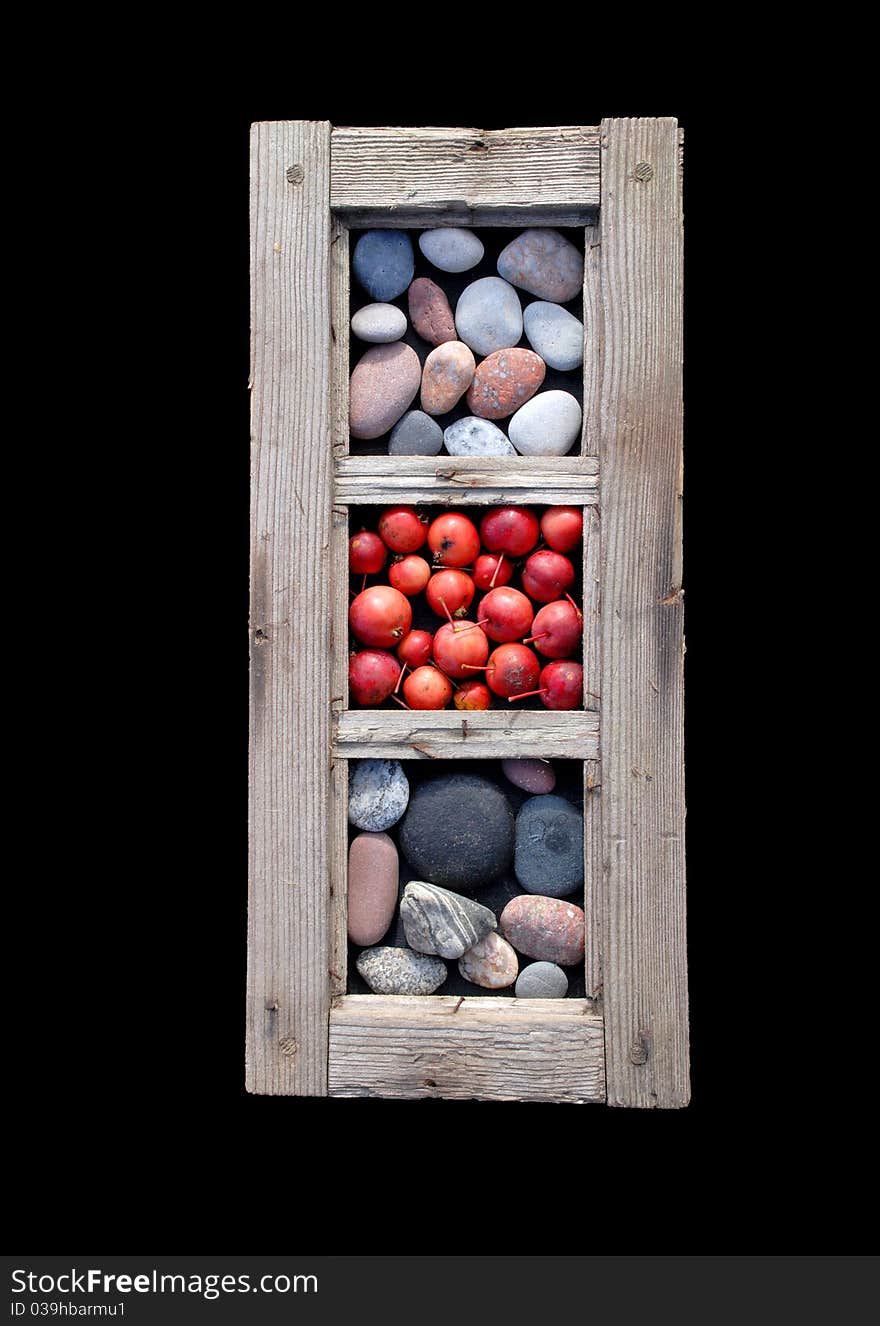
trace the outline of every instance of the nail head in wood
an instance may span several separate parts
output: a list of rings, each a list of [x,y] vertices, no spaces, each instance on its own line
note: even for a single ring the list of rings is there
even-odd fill
[[[654,170],[653,166],[646,162],[639,162],[636,166],[633,173],[633,178],[640,182],[646,182],[652,179],[654,175]]]
[[[279,1039],[279,1049],[282,1054],[288,1057],[292,1057],[296,1055],[298,1048],[297,1042],[295,1038],[290,1036]]]
[[[304,178],[304,170],[301,164],[295,164],[288,167],[286,171],[286,178],[289,184],[298,184],[302,182]]]

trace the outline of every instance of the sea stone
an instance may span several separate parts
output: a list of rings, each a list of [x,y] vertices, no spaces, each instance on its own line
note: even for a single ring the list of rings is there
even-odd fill
[[[558,898],[564,898],[584,885],[584,823],[582,813],[568,801],[557,795],[539,795],[525,801],[516,818],[515,874],[528,893]]]
[[[430,995],[446,980],[448,972],[445,963],[437,958],[400,948],[377,947],[364,950],[356,960],[357,970],[374,993],[390,995]]]
[[[386,833],[361,833],[354,838],[349,849],[348,872],[348,937],[355,945],[366,946],[376,944],[386,933],[393,917],[398,897],[398,853],[393,841]]]
[[[482,260],[484,253],[484,244],[470,229],[449,227],[430,230],[420,235],[418,242],[422,253],[432,265],[445,272],[458,273],[470,270]]]
[[[522,954],[539,960],[570,966],[583,960],[585,949],[585,912],[575,904],[546,896],[529,895],[517,898],[508,903],[499,919],[499,927],[504,937]]]
[[[404,342],[399,341],[392,344],[376,345],[367,350],[354,368],[350,383],[350,430],[353,437],[366,440],[377,438],[393,427],[407,410],[418,390],[421,378],[421,366],[416,352]]]
[[[372,303],[358,310],[351,319],[351,328],[354,335],[360,340],[370,343],[385,343],[397,341],[405,334],[407,327],[406,317],[402,310],[391,304],[383,303]]]
[[[513,859],[515,840],[514,817],[506,798],[495,784],[475,774],[454,773],[427,780],[416,788],[400,826],[399,843],[403,854],[423,879],[460,892],[489,883],[507,871]]]
[[[476,455],[480,456],[517,455],[516,450],[502,430],[489,421],[471,416],[467,416],[456,421],[444,430],[443,439],[447,452],[452,455]]]
[[[477,368],[467,395],[467,403],[474,416],[490,419],[499,419],[509,416],[533,396],[545,378],[545,363],[536,353],[525,349],[513,348],[497,351],[485,358]]]
[[[413,281],[408,290],[408,304],[410,317],[413,327],[418,334],[434,346],[456,339],[456,331],[451,308],[445,292],[428,277],[420,277]]]
[[[584,324],[566,309],[557,304],[536,300],[525,308],[523,318],[525,335],[534,349],[551,368],[561,371],[569,371],[578,367],[583,360]]]
[[[409,784],[400,761],[380,759],[366,759],[351,763],[349,780],[349,822],[357,828],[371,832],[383,832],[400,820],[406,810],[410,797]]]
[[[440,425],[421,410],[413,410],[406,413],[391,430],[388,448],[388,455],[438,455],[443,445],[443,431]]]
[[[552,792],[556,784],[556,776],[551,764],[537,759],[508,759],[501,762],[502,772],[517,787],[536,795]]]
[[[582,421],[582,411],[577,399],[569,393],[561,390],[551,390],[541,393],[521,407],[510,420],[508,427],[509,438],[519,453],[526,455],[564,455],[580,434]]]
[[[361,285],[374,300],[386,302],[402,294],[412,281],[414,269],[414,255],[410,237],[404,230],[380,230],[366,231],[355,244],[352,262],[354,274]]]
[[[491,932],[464,954],[459,961],[458,966],[461,977],[485,989],[500,989],[509,987],[517,979],[518,961],[516,953],[507,941],[495,932]]]
[[[525,231],[504,248],[498,258],[497,269],[503,279],[543,300],[564,304],[576,297],[582,291],[584,271],[584,256],[564,237],[554,229],[532,228]]]
[[[535,962],[524,967],[516,982],[515,991],[516,998],[564,998],[568,990],[568,979],[564,971],[554,963],[546,962]]]
[[[475,359],[468,346],[457,340],[453,340],[440,345],[428,355],[422,372],[421,391],[421,408],[430,415],[442,414],[451,410],[468,388],[473,378],[475,369]]]
[[[516,346],[523,333],[522,311],[518,295],[511,284],[497,277],[484,277],[468,285],[459,298],[455,312],[455,325],[459,339],[467,344],[477,355],[486,356],[497,350]]]
[[[405,888],[400,910],[408,945],[414,950],[450,959],[458,958],[496,928],[497,922],[494,913],[480,904],[458,894],[422,881],[410,881]]]

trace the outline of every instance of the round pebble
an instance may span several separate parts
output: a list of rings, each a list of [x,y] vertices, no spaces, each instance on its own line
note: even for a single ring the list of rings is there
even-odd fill
[[[437,422],[421,410],[412,410],[405,414],[391,430],[388,451],[389,455],[438,455],[443,445],[443,430]]]
[[[445,292],[428,277],[420,277],[413,281],[408,290],[408,303],[410,318],[414,329],[420,336],[434,346],[447,342],[456,340],[456,332],[451,308]]]
[[[511,418],[508,427],[509,438],[518,452],[524,455],[565,455],[580,434],[582,422],[581,407],[574,396],[562,390],[550,390],[540,393],[521,407]]]
[[[585,951],[585,912],[574,904],[545,896],[525,895],[514,899],[505,907],[499,919],[499,930],[519,953],[540,960],[567,966],[582,962]]]
[[[572,803],[557,795],[539,795],[526,800],[516,818],[515,872],[519,882],[527,892],[555,898],[563,898],[581,888],[584,882],[584,828],[583,815]]]
[[[568,979],[565,973],[558,965],[548,962],[535,962],[524,967],[516,980],[515,992],[516,998],[564,998],[568,990]]]
[[[467,345],[457,340],[453,340],[440,345],[429,354],[423,367],[420,399],[423,410],[430,415],[444,414],[451,410],[466,391],[473,378],[476,365],[473,354]]]
[[[501,761],[502,772],[517,787],[536,795],[552,792],[556,784],[556,775],[550,763],[537,759],[509,759]]]
[[[518,958],[510,944],[502,937],[493,931],[463,955],[457,963],[461,977],[485,989],[500,989],[509,987],[517,979],[518,967]]]
[[[569,302],[580,293],[583,287],[584,265],[583,255],[563,236],[556,230],[544,228],[529,228],[507,245],[498,257],[497,270],[503,279],[543,300],[561,303]]]
[[[378,344],[397,341],[405,334],[407,327],[407,320],[404,312],[392,304],[382,303],[373,303],[365,306],[356,312],[351,320],[351,328],[354,335],[361,341]]]
[[[361,833],[354,838],[349,849],[347,922],[349,940],[360,946],[374,945],[384,936],[390,925],[397,905],[399,864],[397,849],[392,839],[386,833]]]
[[[456,891],[463,891],[489,883],[505,872],[512,862],[515,842],[514,817],[506,798],[495,784],[477,775],[453,773],[427,780],[416,788],[400,826],[399,841],[403,854],[423,879]]]
[[[524,332],[533,348],[551,368],[561,371],[569,371],[578,367],[583,360],[584,326],[582,322],[561,305],[542,301],[535,301],[525,308],[523,316]]]
[[[357,970],[374,993],[389,995],[430,995],[446,980],[448,972],[445,963],[440,959],[401,948],[377,947],[364,950],[356,960]]]
[[[350,762],[348,821],[357,828],[371,832],[383,832],[399,821],[407,808],[410,798],[409,784],[400,761],[379,759],[365,759]]]
[[[459,338],[477,354],[485,356],[497,350],[516,346],[523,333],[522,311],[518,295],[512,285],[498,277],[484,277],[468,285],[459,298],[455,312],[455,324]]]
[[[393,427],[407,410],[418,390],[421,379],[421,366],[416,352],[404,342],[399,341],[392,344],[376,345],[366,351],[353,370],[350,383],[350,430],[353,437],[366,440],[377,438]]]
[[[410,236],[403,230],[379,230],[364,232],[355,245],[352,262],[355,277],[374,300],[386,302],[395,298],[404,292],[412,281],[414,269],[414,255]]]
[[[467,395],[467,403],[473,415],[494,420],[507,417],[512,414],[534,395],[543,381],[546,372],[544,361],[532,351],[519,347],[497,351],[483,359],[477,368]]]
[[[443,439],[447,452],[452,455],[475,455],[482,456],[517,455],[516,450],[502,430],[488,420],[468,416],[458,420],[444,430]]]
[[[432,265],[445,272],[460,273],[471,269],[482,260],[484,253],[484,244],[470,229],[449,227],[426,231],[419,238],[418,242],[422,253]]]

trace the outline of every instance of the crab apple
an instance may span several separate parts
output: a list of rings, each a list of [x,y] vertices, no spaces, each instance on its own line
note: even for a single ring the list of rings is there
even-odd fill
[[[406,703],[411,709],[424,710],[444,709],[453,695],[453,687],[448,678],[437,667],[423,666],[414,670],[403,683],[403,690]]]
[[[427,537],[427,522],[418,516],[414,508],[409,506],[397,506],[386,509],[381,513],[378,524],[379,535],[387,547],[396,553],[407,554],[415,552],[424,545]]]
[[[352,602],[349,611],[349,621],[351,629],[358,640],[367,645],[381,648],[394,647],[410,629],[412,621],[412,609],[406,597],[391,586],[378,585],[365,588]]]
[[[552,710],[569,710],[580,707],[583,702],[583,668],[579,663],[569,660],[558,660],[549,663],[542,669],[539,682],[545,707]]]
[[[463,682],[454,695],[454,703],[456,708],[460,710],[485,710],[489,708],[491,703],[491,694],[488,687],[483,683],[472,680]]]
[[[486,672],[486,682],[492,691],[504,699],[532,689],[536,686],[540,670],[540,664],[534,653],[524,645],[511,643],[502,645],[489,656]]]
[[[391,585],[406,596],[411,597],[420,593],[424,590],[431,576],[431,568],[425,559],[416,555],[408,555],[392,563],[389,569],[388,576]]]
[[[475,595],[475,586],[471,577],[459,570],[450,569],[437,572],[431,576],[427,586],[426,593],[428,604],[437,615],[449,617],[464,617]]]
[[[401,662],[408,664],[410,668],[414,669],[427,664],[432,655],[433,637],[431,633],[423,630],[415,629],[406,634],[400,642],[397,648],[397,655]]]
[[[533,634],[527,639],[534,643],[539,652],[550,658],[563,659],[572,654],[581,642],[583,615],[570,599],[562,599],[545,605],[536,613],[533,624]]]
[[[490,639],[499,643],[504,643],[523,639],[531,628],[534,614],[533,608],[528,598],[521,592],[508,586],[492,589],[480,602],[480,617],[486,621],[485,630]]]
[[[468,669],[462,665],[485,665],[489,654],[489,642],[483,630],[477,626],[458,631],[451,623],[445,623],[434,636],[433,649],[434,660],[447,676],[457,679],[462,679],[468,677]]]
[[[349,545],[349,566],[352,574],[376,574],[384,567],[387,555],[387,549],[377,533],[363,530],[351,538]]]
[[[427,538],[436,562],[448,567],[461,567],[470,565],[480,551],[480,538],[476,526],[467,516],[457,512],[448,512],[438,517],[429,526]]]
[[[580,508],[565,506],[548,507],[541,518],[540,529],[546,543],[550,549],[562,553],[568,552],[575,548],[581,540],[583,531],[583,513]]]
[[[573,582],[575,574],[571,561],[560,553],[544,549],[531,554],[526,561],[522,574],[522,587],[531,598],[541,603],[548,603],[560,598]]]
[[[473,579],[478,590],[485,591],[508,584],[513,577],[514,569],[512,561],[502,553],[498,555],[492,554],[481,554],[474,563]]]
[[[528,508],[509,506],[492,509],[482,518],[480,532],[483,544],[489,552],[505,552],[514,557],[522,556],[534,549],[539,537],[539,523],[537,517]]]
[[[359,704],[376,706],[382,703],[393,690],[398,680],[401,670],[400,665],[393,655],[382,650],[367,649],[350,655],[349,664],[349,683],[352,696]]]

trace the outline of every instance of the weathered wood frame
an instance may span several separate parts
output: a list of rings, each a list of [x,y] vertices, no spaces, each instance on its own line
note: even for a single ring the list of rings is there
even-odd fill
[[[612,1105],[678,1107],[690,1099],[684,889],[681,304],[681,135],[674,119],[622,119],[590,127],[482,131],[467,129],[334,129],[326,122],[259,123],[251,129],[252,352],[251,691],[250,830],[246,1087],[256,1093],[468,1097],[608,1102]],[[586,999],[564,1001],[347,996],[346,981],[347,759],[365,757],[496,757],[511,754],[584,759],[588,936]],[[581,455],[550,460],[356,457],[347,455],[349,230],[364,227],[433,224],[582,225],[587,229],[585,403]],[[585,505],[584,583],[596,586],[584,626],[588,685],[602,700],[584,713],[389,714],[347,710],[347,507],[389,501],[471,504],[504,501]]]

